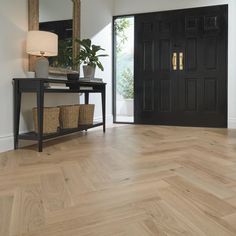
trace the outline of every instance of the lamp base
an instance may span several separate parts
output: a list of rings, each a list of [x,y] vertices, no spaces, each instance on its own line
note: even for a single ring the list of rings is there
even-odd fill
[[[49,63],[48,59],[44,57],[41,57],[36,60],[35,69],[35,74],[36,78],[48,78],[49,74]]]

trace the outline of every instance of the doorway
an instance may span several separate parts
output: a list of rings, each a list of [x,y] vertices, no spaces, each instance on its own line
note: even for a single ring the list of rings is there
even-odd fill
[[[113,25],[114,29],[113,46],[114,51],[113,72],[113,112],[114,122],[142,124],[172,125],[181,126],[210,127],[227,127],[227,109],[228,105],[227,96],[228,20],[228,5],[215,6],[141,14],[114,17]],[[122,55],[119,45],[123,42],[124,51],[133,52],[126,56]],[[124,72],[127,65],[130,69]],[[128,24],[130,29],[124,29]],[[127,100],[131,101],[129,106]]]
[[[148,124],[169,125],[211,127],[227,127],[227,64],[228,20],[228,9],[227,5],[216,6],[145,14],[139,14],[135,16],[135,57],[134,63],[135,93],[134,120],[136,124]]]

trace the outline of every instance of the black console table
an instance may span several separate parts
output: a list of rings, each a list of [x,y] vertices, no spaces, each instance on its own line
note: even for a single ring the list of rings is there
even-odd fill
[[[89,82],[73,81],[57,79],[21,78],[13,78],[14,92],[14,148],[18,150],[18,145],[19,139],[26,140],[33,140],[38,141],[38,151],[42,153],[43,147],[43,141],[49,139],[69,134],[80,131],[87,130],[94,127],[103,126],[103,131],[105,134],[105,118],[106,108],[105,104],[106,98],[106,83]],[[85,97],[85,104],[89,104],[89,93],[100,93],[102,98],[102,113],[103,119],[101,123],[95,123],[92,125],[82,125],[77,128],[73,129],[60,129],[57,133],[49,134],[43,134],[43,118],[44,96],[45,93],[84,93]],[[38,133],[32,132],[20,134],[19,133],[20,116],[21,104],[21,97],[22,93],[36,93],[37,95],[38,126]],[[48,83],[52,84],[65,84],[71,87],[70,89],[53,89],[47,86]]]

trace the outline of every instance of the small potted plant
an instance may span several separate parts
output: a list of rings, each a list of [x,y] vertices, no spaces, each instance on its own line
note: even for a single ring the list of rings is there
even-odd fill
[[[101,57],[105,57],[109,55],[103,54],[97,54],[101,51],[104,51],[104,49],[97,45],[93,45],[90,39],[84,39],[82,40],[76,39],[76,41],[80,46],[80,51],[78,56],[75,60],[75,65],[79,65],[83,64],[84,77],[87,78],[93,79],[95,74],[96,67],[97,67],[103,71],[104,71],[104,68],[102,64],[99,59]]]

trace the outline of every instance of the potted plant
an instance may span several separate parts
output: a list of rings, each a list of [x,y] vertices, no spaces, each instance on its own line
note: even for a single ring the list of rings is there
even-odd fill
[[[76,41],[80,46],[80,52],[78,56],[75,60],[75,64],[78,65],[84,64],[83,65],[84,77],[92,79],[93,77],[94,79],[95,71],[96,67],[97,67],[103,71],[104,71],[104,68],[102,64],[99,59],[101,57],[105,57],[109,55],[103,54],[97,54],[101,51],[104,51],[104,49],[97,45],[93,45],[90,39],[84,39],[82,40],[76,39]]]

